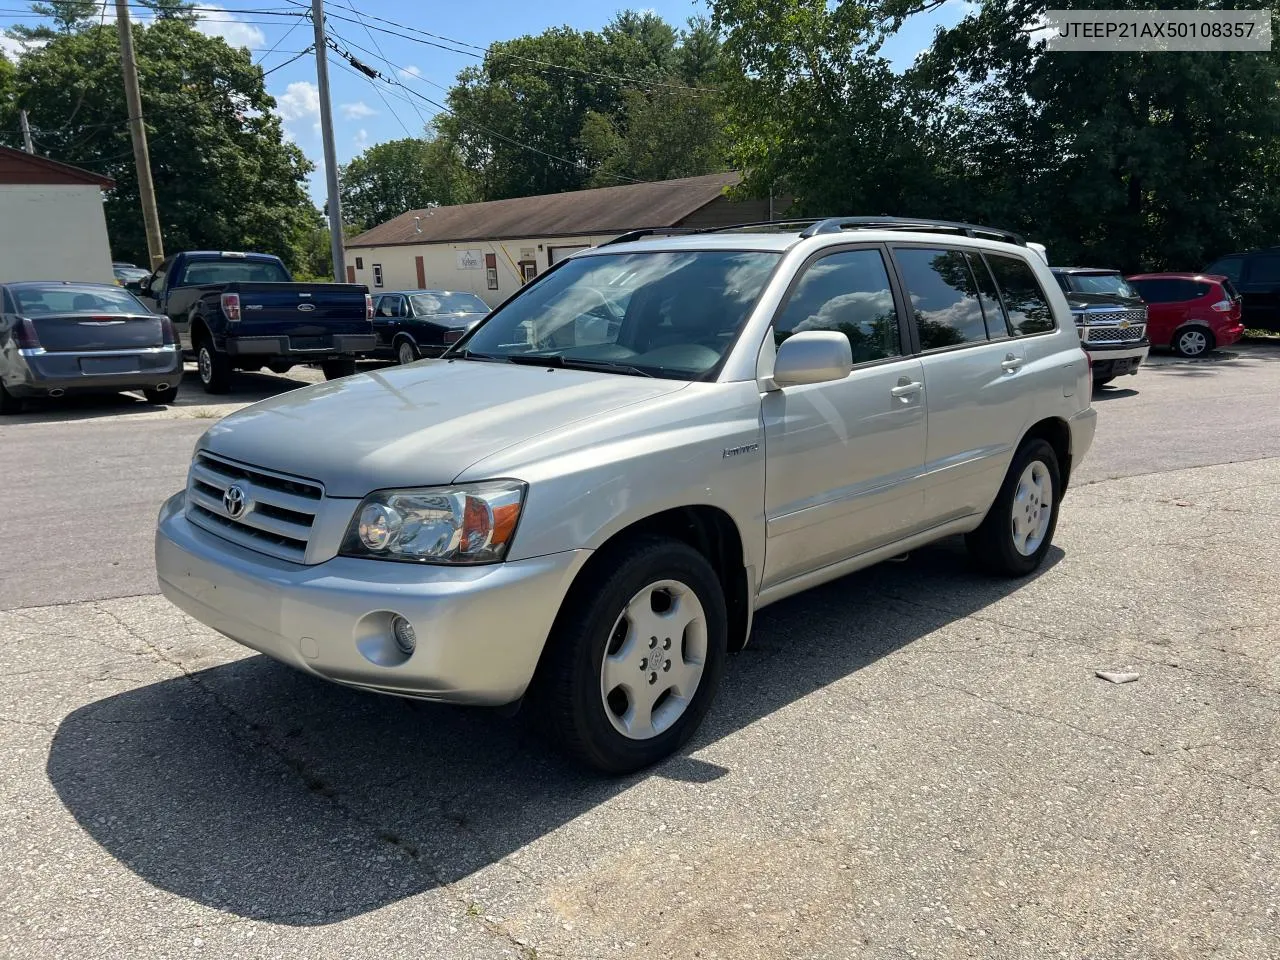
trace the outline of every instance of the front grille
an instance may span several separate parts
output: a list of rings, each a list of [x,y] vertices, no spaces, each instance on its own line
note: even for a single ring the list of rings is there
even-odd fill
[[[1100,343],[1133,342],[1141,341],[1145,335],[1145,326],[1141,324],[1132,324],[1125,329],[1118,326],[1086,326],[1088,342]]]
[[[206,530],[241,546],[275,557],[299,563],[304,563],[313,524],[324,497],[323,487],[316,482],[247,466],[202,452],[197,455],[191,466],[187,489],[188,519]],[[225,502],[227,490],[234,485],[243,493],[243,513],[233,518]]]

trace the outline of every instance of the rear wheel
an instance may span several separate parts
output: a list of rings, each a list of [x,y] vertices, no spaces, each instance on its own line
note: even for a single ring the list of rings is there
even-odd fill
[[[346,357],[322,362],[322,370],[327,381],[354,375],[357,371],[355,357]]]
[[[150,388],[144,389],[143,393],[147,403],[155,405],[166,405],[173,404],[177,398],[179,387],[175,385],[162,390]]]
[[[1013,459],[999,493],[979,528],[966,536],[967,546],[977,561],[993,573],[1014,577],[1026,576],[1040,566],[1051,545],[1059,510],[1060,469],[1056,453],[1046,441],[1036,438],[1024,442]]]
[[[197,346],[197,363],[199,379],[204,390],[210,394],[222,394],[229,391],[232,367],[229,357],[216,351],[208,339],[202,339]]]
[[[532,692],[555,744],[592,768],[615,774],[631,772],[661,760],[682,746],[696,731],[712,702],[726,655],[728,629],[725,599],[716,573],[700,553],[680,541],[645,538],[610,550],[607,556],[597,556],[564,601]]]
[[[22,400],[12,395],[4,388],[3,383],[0,383],[0,414],[13,414],[20,413],[22,409]]]
[[[399,341],[396,348],[396,354],[398,363],[402,365],[412,363],[419,359],[418,352],[412,340],[405,338]]]
[[[1188,358],[1200,357],[1213,350],[1216,344],[1212,333],[1202,327],[1188,326],[1176,331],[1173,340],[1173,348],[1180,356]]]

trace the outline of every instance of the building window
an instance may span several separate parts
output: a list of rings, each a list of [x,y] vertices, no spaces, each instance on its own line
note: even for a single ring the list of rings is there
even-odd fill
[[[360,270],[364,269],[362,257],[356,257],[355,260],[356,269]]]
[[[374,284],[375,287],[383,287],[383,272],[381,264],[372,264]]]
[[[496,254],[490,253],[485,254],[485,266],[487,290],[498,290],[498,276],[496,264]]]

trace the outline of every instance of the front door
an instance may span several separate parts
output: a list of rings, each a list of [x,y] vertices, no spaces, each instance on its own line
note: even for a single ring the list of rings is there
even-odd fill
[[[884,247],[864,244],[824,253],[805,266],[774,321],[774,335],[778,343],[803,330],[839,330],[850,338],[855,369],[843,380],[784,388],[766,393],[762,402],[766,447],[765,507],[768,537],[762,588],[770,587],[907,536],[921,528],[923,513],[922,475],[926,441],[925,393],[921,362],[909,355],[901,324],[903,307],[890,282]]]

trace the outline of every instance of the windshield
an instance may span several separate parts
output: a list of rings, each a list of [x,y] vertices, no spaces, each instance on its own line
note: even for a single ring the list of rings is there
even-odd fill
[[[281,265],[270,261],[238,260],[208,260],[189,262],[185,267],[180,285],[196,285],[235,282],[257,282],[286,283],[291,280]]]
[[[532,357],[559,358],[566,367],[580,360],[585,366],[680,379],[695,379],[715,369],[730,349],[780,255],[773,252],[708,251],[591,254],[569,260],[502,307],[465,340],[457,355],[478,354],[497,359]]]
[[[441,292],[433,292],[412,295],[410,298],[415,316],[420,316],[436,314],[488,313],[489,307],[477,296],[465,293]]]
[[[1129,298],[1138,298],[1138,292],[1117,273],[1115,274],[1069,274],[1068,279],[1071,291],[1089,294],[1114,295]]]
[[[150,314],[148,308],[128,292],[116,287],[57,285],[32,287],[28,286],[10,288],[17,302],[18,313],[28,317],[51,314],[82,313],[106,315]]]

